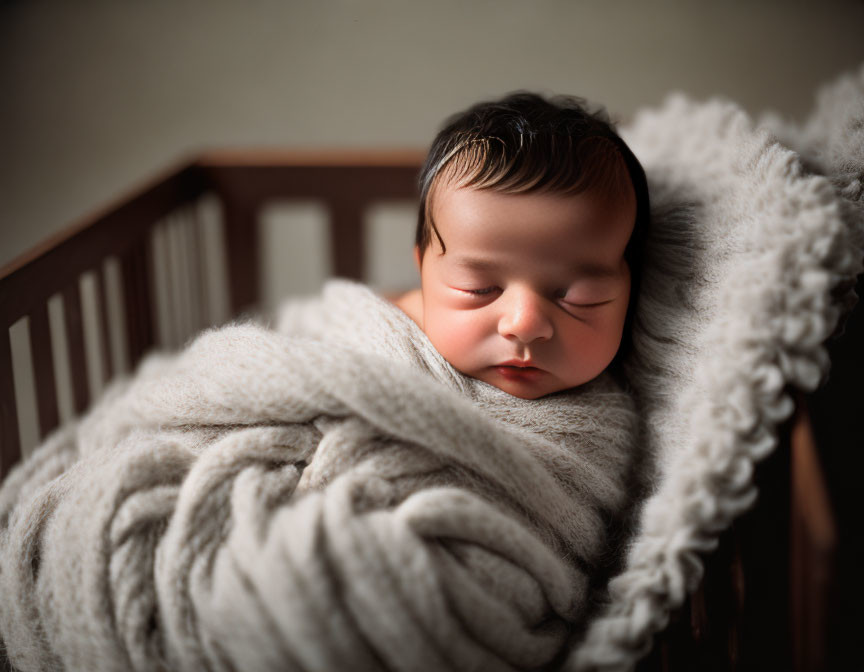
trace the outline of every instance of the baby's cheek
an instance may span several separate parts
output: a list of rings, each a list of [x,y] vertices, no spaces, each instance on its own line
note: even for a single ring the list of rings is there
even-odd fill
[[[587,349],[588,355],[585,365],[588,370],[588,374],[592,377],[598,375],[607,368],[616,354],[620,340],[616,335],[614,331],[609,331],[596,337]]]
[[[608,367],[618,350],[621,338],[621,326],[617,317],[609,316],[611,319],[602,320],[589,328],[578,323],[571,324],[572,331],[566,340],[568,344],[566,359],[571,373],[576,380],[580,378],[585,382],[595,377]]]
[[[474,313],[467,311],[459,311],[440,309],[431,311],[424,318],[425,333],[440,354],[452,365],[456,368],[463,371],[472,367],[477,359],[479,348],[483,341],[486,329]]]

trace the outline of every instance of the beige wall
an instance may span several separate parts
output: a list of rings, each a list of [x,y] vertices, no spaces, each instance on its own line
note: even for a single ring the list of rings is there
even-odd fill
[[[656,104],[672,89],[702,97],[721,93],[755,112],[770,107],[795,118],[806,113],[816,84],[864,60],[864,2],[803,0],[738,2],[615,0],[436,1],[328,0],[303,2],[184,0],[136,2],[43,2],[36,0],[4,3],[0,14],[0,265],[176,158],[204,147],[245,145],[334,146],[425,145],[444,116],[476,100],[518,88],[574,93],[603,102],[621,119],[642,106]]]

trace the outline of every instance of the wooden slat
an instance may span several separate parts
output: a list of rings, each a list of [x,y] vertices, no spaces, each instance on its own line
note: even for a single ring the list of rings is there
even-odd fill
[[[655,669],[657,669],[663,672],[670,672],[672,668],[671,665],[671,659],[669,642],[664,639],[660,642],[659,655]]]
[[[142,325],[142,349],[140,357],[155,346],[157,342],[155,297],[155,272],[152,245],[152,230],[147,234],[147,239],[142,241],[136,252],[137,258],[137,268],[140,297],[140,302],[138,306],[141,312],[140,318]]]
[[[231,312],[236,316],[251,308],[258,302],[260,294],[260,285],[259,234],[256,207],[248,202],[223,191],[224,232],[226,248],[229,252],[228,257],[229,291]]]
[[[73,395],[73,406],[76,415],[80,415],[86,410],[90,400],[90,394],[87,371],[80,290],[79,282],[76,282],[63,290],[64,319]]]
[[[167,303],[170,309],[170,321],[171,347],[180,347],[188,338],[194,326],[191,313],[194,309],[189,290],[189,273],[190,275],[188,245],[183,217],[177,212],[166,224],[165,237],[168,266],[166,275]]]
[[[801,515],[793,515],[790,527],[791,537],[791,567],[790,584],[791,606],[790,621],[793,633],[793,640],[795,672],[803,672],[809,669],[810,665],[808,658],[810,654],[810,646],[807,640],[813,625],[810,620],[807,608],[810,597],[807,592],[808,582],[806,577],[810,569],[807,545],[807,533]]]
[[[195,210],[191,208],[184,213],[184,224],[187,245],[190,291],[190,299],[192,303],[192,321],[193,333],[207,325],[207,299],[204,284],[204,269],[203,265],[205,253],[200,235],[198,218]]]
[[[185,273],[182,234],[176,218],[172,218],[167,228],[170,265],[168,292],[171,309],[172,321],[173,347],[181,347],[187,335],[186,320],[188,309],[185,293],[183,289],[183,282]]]
[[[100,338],[100,359],[102,366],[102,384],[107,384],[113,377],[112,345],[111,341],[108,318],[108,306],[107,283],[104,264],[99,263],[94,274],[96,285],[97,308]]]
[[[795,671],[806,672],[824,669],[828,661],[827,629],[834,588],[833,579],[836,560],[837,528],[806,408],[801,405],[792,434],[791,552],[792,565],[790,583]]]
[[[742,536],[739,530],[733,527],[734,532],[733,539],[732,556],[730,560],[729,575],[730,589],[729,593],[730,613],[730,622],[728,632],[728,643],[729,659],[733,669],[741,669],[743,654],[743,641],[746,637],[745,626],[745,601],[747,590],[746,577],[743,565],[744,559],[742,544]]]
[[[197,285],[198,289],[197,299],[200,306],[200,328],[209,327],[214,322],[210,307],[209,276],[208,268],[207,249],[205,245],[205,237],[204,224],[199,211],[196,207],[192,212],[193,226],[193,241],[198,261]]]
[[[152,256],[154,267],[153,284],[157,340],[157,344],[161,347],[167,346],[170,342],[167,299],[168,285],[166,267],[166,228],[164,222],[160,223],[152,229]]]
[[[153,294],[150,283],[152,275],[151,266],[152,261],[148,245],[142,240],[128,251],[120,260],[126,322],[126,335],[130,369],[134,369],[146,351],[152,347],[156,341],[153,316]]]
[[[724,668],[731,671],[738,670],[740,662],[737,616],[734,605],[735,600],[732,582],[733,573],[731,569],[735,561],[736,550],[736,538],[739,533],[737,522],[721,536],[721,540],[716,550],[704,558],[706,570],[701,588],[704,595],[704,602],[701,616],[704,620],[699,638],[695,639],[698,655],[688,667],[692,669],[703,669],[710,660],[723,660],[726,664]]]
[[[130,250],[120,258],[121,280],[125,322],[125,337],[126,351],[128,355],[130,369],[134,370],[136,364],[143,351],[141,332],[140,310],[138,306],[139,296],[139,283],[137,258],[134,250]]]
[[[364,279],[365,269],[365,235],[363,217],[362,203],[345,199],[341,199],[328,204],[330,217],[329,223],[332,273],[339,277],[360,280]]]
[[[691,668],[697,652],[697,644],[692,632],[693,612],[692,596],[675,615],[673,613],[669,627],[658,636],[666,643],[665,653],[663,657],[664,669],[673,672],[681,672]]]
[[[8,327],[1,327],[0,332],[0,482],[6,476],[11,468],[21,457],[21,450],[13,374],[11,345]]]
[[[30,314],[29,327],[32,359],[36,390],[40,438],[44,438],[51,431],[58,426],[59,420],[53,352],[51,343],[50,328],[47,303],[44,303]]]
[[[706,604],[705,585],[703,581],[696,589],[689,599],[690,603],[690,625],[692,638],[697,645],[701,644],[708,638],[710,626]]]
[[[179,273],[178,281],[175,289],[181,298],[183,309],[180,315],[182,330],[182,341],[184,344],[195,331],[195,312],[196,308],[191,286],[192,282],[194,252],[191,248],[188,226],[189,223],[184,213],[177,213],[176,228],[179,257],[180,262],[178,267]]]
[[[778,443],[772,454],[755,466],[754,481],[759,495],[754,507],[737,518],[733,526],[735,534],[731,540],[730,575],[730,655],[734,654],[739,670],[786,669],[791,668],[792,654],[788,617],[789,611],[789,491],[790,458],[789,447],[791,421],[778,427]]]
[[[813,436],[809,416],[805,407],[801,407],[792,434],[793,511],[800,517],[812,546],[821,554],[830,554],[835,550],[837,541],[836,525],[820,460]]]

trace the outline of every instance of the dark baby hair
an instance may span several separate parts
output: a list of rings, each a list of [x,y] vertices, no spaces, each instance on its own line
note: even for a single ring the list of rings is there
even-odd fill
[[[637,212],[633,238],[641,231],[640,223],[647,222],[649,205],[645,175],[641,165],[618,134],[602,106],[590,109],[582,98],[560,95],[547,99],[537,94],[522,91],[512,93],[497,101],[482,102],[448,118],[432,143],[419,177],[420,207],[415,243],[423,253],[435,234],[444,251],[446,247],[435,226],[431,208],[430,195],[440,175],[461,186],[511,193],[542,192],[576,194],[595,189],[614,194],[625,186],[628,175],[636,196]]]
[[[604,108],[588,105],[583,98],[561,95],[547,98],[531,92],[517,91],[495,101],[481,102],[448,118],[433,141],[419,176],[420,202],[415,241],[422,258],[434,235],[445,253],[446,246],[435,226],[432,207],[435,187],[442,179],[459,186],[517,194],[539,192],[573,195],[596,189],[614,197],[625,192],[629,180],[635,193],[636,215],[634,228],[624,253],[631,275],[631,294],[627,313],[622,351],[629,347],[629,332],[640,284],[642,247],[649,223],[649,199],[645,173],[640,163],[616,131]]]

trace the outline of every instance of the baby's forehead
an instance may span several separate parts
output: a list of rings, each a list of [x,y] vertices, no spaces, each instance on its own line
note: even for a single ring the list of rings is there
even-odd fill
[[[483,258],[485,251],[500,250],[509,263],[520,263],[524,259],[585,259],[594,255],[609,260],[623,251],[635,225],[635,199],[614,199],[594,189],[575,194],[565,194],[540,191],[513,194],[490,189],[450,186],[443,189],[438,195],[435,211],[435,223],[444,243],[443,253],[457,258],[463,254],[473,258]],[[483,265],[472,261],[475,268]]]
[[[605,214],[621,210],[632,211],[635,220],[637,202],[632,184],[623,190],[595,187],[579,190],[524,189],[515,191],[493,187],[479,187],[454,181],[444,182],[430,194],[430,213],[440,216],[458,214],[459,218],[454,218],[454,224],[470,223],[486,214],[507,218],[511,216],[529,215],[525,220],[526,226],[534,219],[530,215],[545,216],[559,216],[564,219],[579,219],[573,216],[589,210],[601,220]]]

